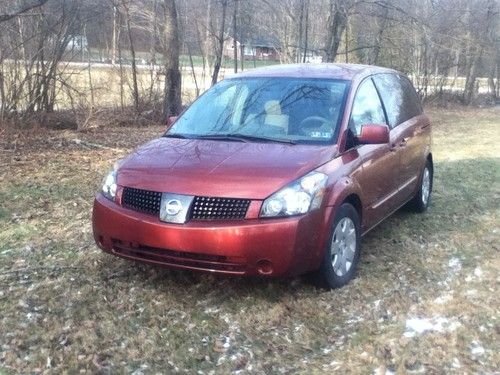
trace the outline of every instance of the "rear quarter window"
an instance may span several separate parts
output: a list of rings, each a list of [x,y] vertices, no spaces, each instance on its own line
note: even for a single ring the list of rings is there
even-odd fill
[[[422,109],[419,97],[409,79],[403,76],[395,74],[378,74],[373,77],[373,79],[381,97],[385,107],[390,127],[392,128],[422,113]]]

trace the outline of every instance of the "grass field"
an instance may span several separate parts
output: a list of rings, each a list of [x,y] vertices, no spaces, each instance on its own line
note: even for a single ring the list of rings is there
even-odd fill
[[[274,281],[224,277],[156,268],[128,262],[102,253],[93,243],[90,220],[93,196],[104,174],[114,162],[142,142],[160,135],[162,128],[110,128],[85,132],[37,130],[0,134],[0,373],[175,373],[335,373],[495,373],[500,363],[499,224],[500,182],[500,109],[429,110],[434,126],[435,191],[429,212],[421,215],[400,211],[365,237],[358,277],[345,288],[333,291],[319,290],[301,278]]]

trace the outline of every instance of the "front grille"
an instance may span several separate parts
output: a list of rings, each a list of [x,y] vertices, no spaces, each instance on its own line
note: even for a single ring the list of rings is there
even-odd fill
[[[242,199],[208,197],[207,197],[195,197],[191,211],[190,218],[197,220],[212,220],[235,219],[244,219],[250,204],[250,200]]]
[[[183,252],[157,248],[141,245],[137,245],[133,247],[119,240],[113,239],[113,253],[120,256],[131,259],[153,263],[165,266],[171,266],[188,269],[192,269],[216,272],[221,272],[235,274],[245,274],[245,266],[244,259],[229,258],[224,256]]]
[[[229,220],[244,219],[251,201],[246,199],[207,197],[195,196],[187,219],[202,220]],[[154,215],[158,215],[160,212],[162,193],[158,192],[126,187],[123,191],[121,202],[124,207],[137,211]]]
[[[158,192],[151,191],[125,187],[123,191],[122,200],[122,204],[123,206],[134,210],[151,214],[159,214],[160,210],[161,199],[162,193]]]

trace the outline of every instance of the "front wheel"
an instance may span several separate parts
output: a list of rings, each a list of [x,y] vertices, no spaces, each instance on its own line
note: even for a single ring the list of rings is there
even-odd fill
[[[413,209],[418,212],[425,212],[428,207],[430,202],[433,183],[433,166],[430,160],[427,160],[426,164],[422,173],[420,187],[418,191],[410,203]]]
[[[335,217],[329,242],[320,268],[318,272],[319,279],[322,285],[330,289],[337,288],[344,286],[354,277],[359,259],[361,247],[360,244],[360,223],[359,214],[351,204],[345,203],[340,206]]]

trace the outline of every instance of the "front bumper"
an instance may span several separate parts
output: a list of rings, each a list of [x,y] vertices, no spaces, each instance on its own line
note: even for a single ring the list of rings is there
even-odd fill
[[[93,230],[95,239],[100,248],[109,253],[125,258],[168,267],[237,275],[255,275],[278,276],[300,274],[317,268],[322,258],[328,233],[328,222],[331,215],[331,206],[302,216],[276,219],[260,219],[225,221],[191,221],[184,224],[169,224],[161,222],[158,217],[137,212],[124,208],[98,194],[94,202],[93,215]]]

